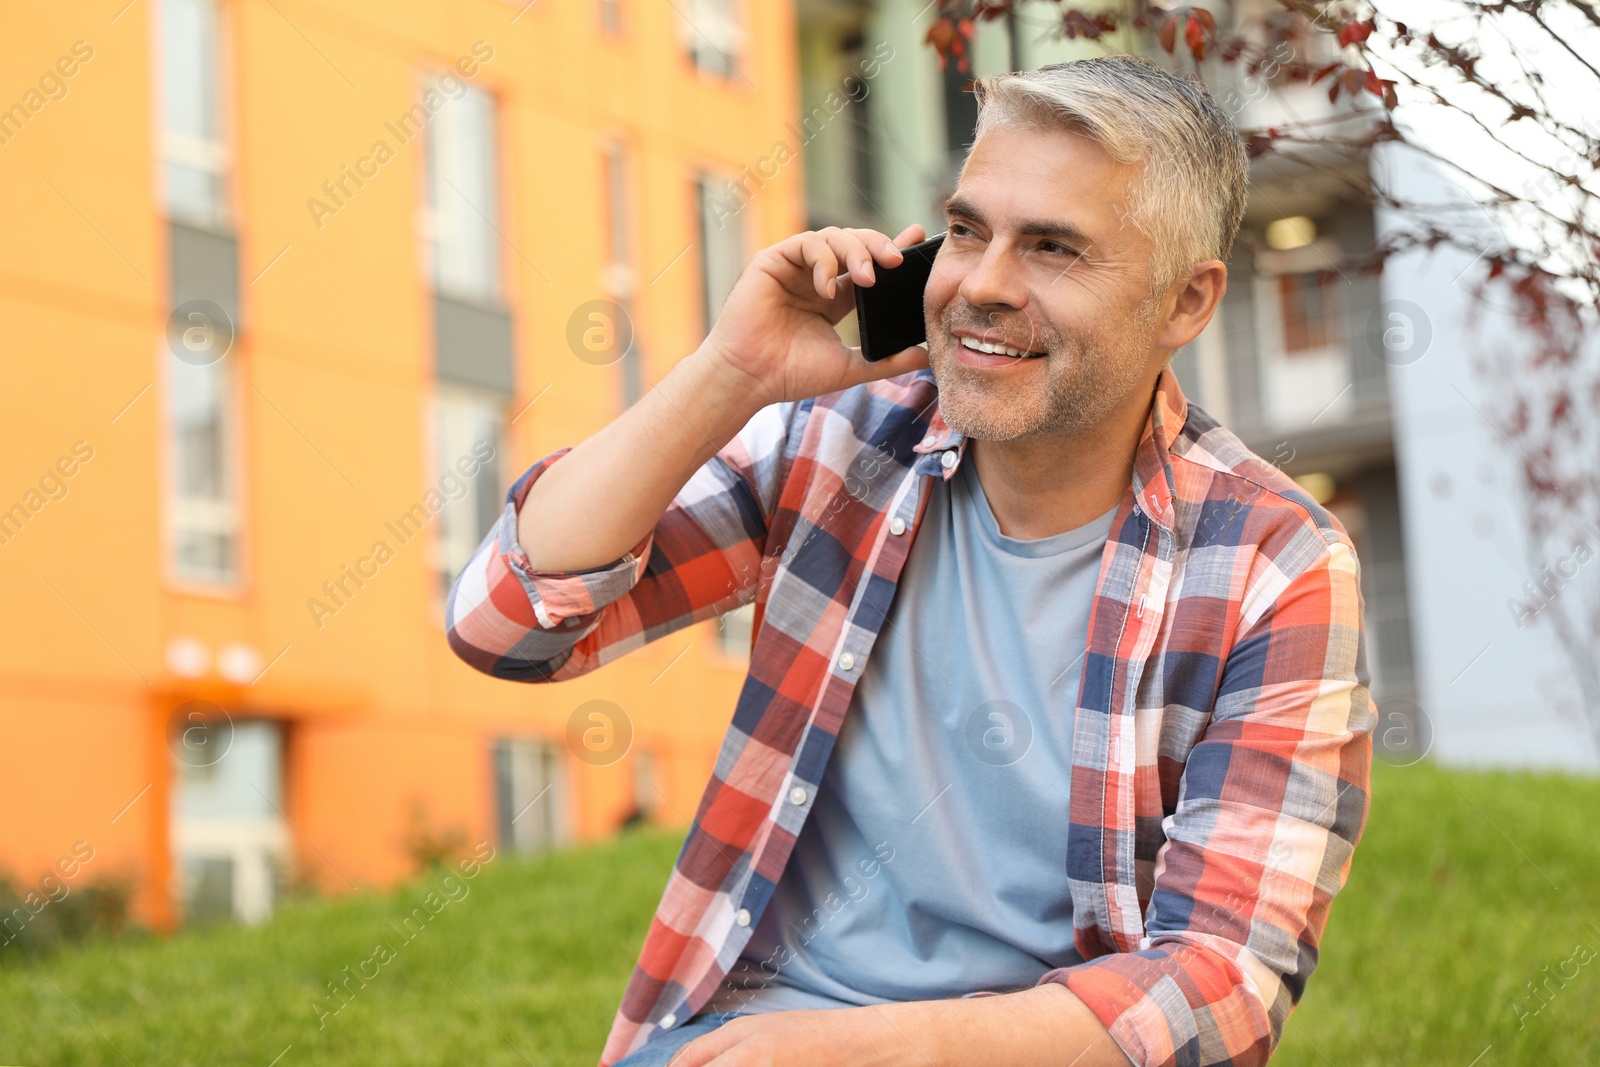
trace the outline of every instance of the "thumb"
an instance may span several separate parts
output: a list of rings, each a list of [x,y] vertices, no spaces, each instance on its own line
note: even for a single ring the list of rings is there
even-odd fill
[[[868,362],[861,358],[859,348],[850,349],[855,355],[856,364],[861,370],[860,382],[867,382],[884,379],[931,366],[927,349],[920,345],[910,347],[880,361]]]

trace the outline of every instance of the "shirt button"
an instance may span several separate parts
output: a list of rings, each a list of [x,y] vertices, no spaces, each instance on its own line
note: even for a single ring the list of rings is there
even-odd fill
[[[794,786],[789,793],[789,799],[791,803],[798,806],[804,804],[807,798],[807,793],[806,789],[800,786]]]
[[[951,469],[957,464],[957,453],[953,450],[947,450],[942,454],[940,462],[945,469]]]
[[[891,534],[896,536],[901,535],[907,530],[907,524],[903,518],[897,516],[891,520],[890,527]]]
[[[659,1026],[663,1029],[669,1029],[676,1024],[676,1016],[672,1013],[668,1013],[659,1020]]]
[[[924,438],[923,443],[924,446],[932,446],[937,440],[937,435],[930,434]]]
[[[844,671],[851,671],[855,664],[855,658],[851,652],[845,652],[839,657],[838,664],[839,668]]]
[[[740,908],[735,915],[735,920],[736,924],[742,927],[748,927],[751,922],[751,915],[748,909]]]

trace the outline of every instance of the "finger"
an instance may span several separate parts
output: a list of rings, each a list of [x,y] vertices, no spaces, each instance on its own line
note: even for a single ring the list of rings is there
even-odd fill
[[[860,259],[852,256],[848,260],[853,265],[852,278],[867,285],[876,284],[875,269],[870,265],[875,262],[889,268],[899,266],[904,259],[901,249],[920,242],[925,238],[925,231],[921,224],[913,224],[905,228],[894,240],[879,231],[870,229],[852,229],[845,232],[859,239],[867,254]],[[862,273],[870,274],[869,278],[861,278]]]
[[[917,222],[905,228],[894,240],[893,244],[899,248],[903,248],[920,242],[926,239],[927,235],[923,226]]]
[[[821,296],[832,300],[837,294],[835,279],[840,273],[838,256],[828,239],[826,231],[819,231],[805,236],[800,247],[800,254],[804,265],[810,267],[814,289]]]
[[[834,297],[830,299],[825,311],[825,316],[832,325],[836,325],[856,309],[856,284],[847,274],[838,279],[837,291]]]
[[[900,249],[916,243],[921,239],[922,227],[917,223],[905,229],[898,237],[892,239],[880,231],[862,228],[853,229],[848,231],[860,239],[870,252],[872,257],[877,263],[892,267],[899,264],[904,258]]]
[[[871,285],[875,280],[874,261],[887,266],[896,266],[904,259],[899,249],[921,241],[925,232],[921,224],[911,224],[892,241],[879,231],[868,229],[845,230],[835,227],[798,235],[776,249],[794,266],[810,267],[813,290],[827,300],[836,301],[841,295],[841,281],[858,282]]]
[[[824,237],[837,260],[845,268],[835,274],[847,274],[857,284],[872,285],[876,280],[874,268],[874,254],[861,234],[866,234],[880,244],[877,255],[887,258],[887,239],[876,231],[844,230],[831,227],[819,232],[819,236]]]
[[[739,1043],[738,1031],[728,1031],[728,1022],[697,1038],[679,1050],[669,1062],[667,1067],[705,1067],[725,1052]]]
[[[864,383],[892,377],[909,372],[930,367],[929,355],[925,347],[913,346],[880,361],[869,362],[860,357],[859,347],[851,350],[857,355],[851,364],[857,369],[859,382]]]
[[[667,1067],[703,1067],[713,1059],[716,1053],[705,1047],[705,1038],[701,1037],[682,1047],[669,1059]]]

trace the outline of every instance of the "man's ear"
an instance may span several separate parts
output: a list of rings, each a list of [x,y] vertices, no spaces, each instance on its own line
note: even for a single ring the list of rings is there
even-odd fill
[[[1227,267],[1222,261],[1214,259],[1197,263],[1173,282],[1169,292],[1173,297],[1173,306],[1152,341],[1156,348],[1175,350],[1189,343],[1203,331],[1219,307],[1227,287]]]

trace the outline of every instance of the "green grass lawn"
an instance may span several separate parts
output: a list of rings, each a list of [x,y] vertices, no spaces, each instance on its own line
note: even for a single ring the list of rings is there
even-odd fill
[[[45,960],[0,968],[0,1063],[30,1065],[273,1064],[396,1065],[417,1064],[592,1065],[678,844],[673,835],[637,832],[613,844],[523,862],[498,857],[407,941],[394,927],[432,890],[448,900],[437,874],[391,893],[289,905],[262,929],[214,928],[165,939],[91,944]],[[1600,1064],[1600,956],[1580,963],[1600,948],[1600,847],[1592,822],[1600,807],[1600,783],[1553,776],[1445,774],[1425,766],[1376,769],[1373,811],[1348,890],[1337,900],[1320,967],[1291,1022],[1275,1065],[1470,1064]],[[394,951],[337,1015],[318,1016],[333,1004],[325,985],[369,959],[380,940]],[[1545,1007],[1528,991],[1545,982]]]

